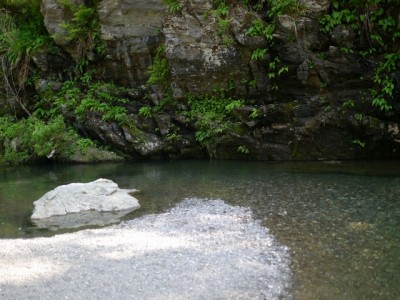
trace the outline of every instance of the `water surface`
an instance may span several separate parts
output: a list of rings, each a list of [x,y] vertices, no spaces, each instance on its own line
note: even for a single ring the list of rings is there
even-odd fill
[[[101,177],[112,179],[123,188],[136,188],[142,191],[137,197],[143,207],[127,217],[132,218],[149,213],[163,212],[184,198],[193,197],[214,199],[219,198],[230,204],[251,207],[255,215],[275,236],[279,241],[291,249],[294,276],[293,293],[295,299],[400,299],[400,179],[400,162],[289,163],[236,162],[226,161],[178,161],[174,162],[149,162],[145,163],[57,166],[38,166],[2,169],[0,173],[0,238],[45,236],[55,234],[51,231],[34,229],[29,222],[33,201],[58,185],[73,182],[87,182]]]

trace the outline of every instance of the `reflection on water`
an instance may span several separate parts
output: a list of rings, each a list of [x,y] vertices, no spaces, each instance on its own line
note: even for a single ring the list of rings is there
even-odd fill
[[[70,213],[63,215],[59,215],[53,216],[46,218],[40,219],[36,219],[32,220],[34,226],[43,229],[47,228],[53,231],[57,231],[61,229],[71,229],[85,227],[103,227],[107,225],[116,224],[122,222],[120,220],[135,209],[131,209],[129,210],[122,210],[118,211],[106,212],[94,210],[89,210],[78,213]]]
[[[280,242],[291,248],[295,283],[293,293],[296,299],[400,299],[400,201],[400,162],[361,162],[336,164],[320,163],[285,163],[181,161],[177,162],[158,162],[123,164],[29,167],[0,170],[0,237],[6,238],[55,234],[30,227],[29,220],[33,201],[58,185],[74,182],[88,182],[100,177],[112,179],[123,188],[136,188],[142,191],[137,197],[143,207],[127,216],[132,218],[148,213],[163,212],[185,197],[220,198],[231,204],[251,207],[255,215],[267,226]]]

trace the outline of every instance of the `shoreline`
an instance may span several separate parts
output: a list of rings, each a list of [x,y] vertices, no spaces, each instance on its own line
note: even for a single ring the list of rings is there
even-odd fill
[[[62,234],[47,238],[0,240],[0,296],[9,299],[29,298],[34,299],[54,299],[54,295],[66,299],[267,299],[291,298],[288,292],[291,281],[290,259],[288,248],[279,244],[258,221],[254,220],[249,209],[227,205],[221,200],[186,199],[166,213],[147,215],[106,228],[84,230],[72,233]]]

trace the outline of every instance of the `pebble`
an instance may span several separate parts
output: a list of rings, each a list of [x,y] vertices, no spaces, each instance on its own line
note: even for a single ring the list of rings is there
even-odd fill
[[[1,296],[9,299],[130,299],[292,299],[289,290],[291,285],[290,254],[288,248],[278,243],[265,227],[261,226],[259,221],[253,219],[251,211],[247,208],[228,205],[221,200],[193,199],[186,199],[166,213],[147,215],[108,228],[85,230],[73,233],[56,235],[50,238],[18,239],[0,240],[0,282]],[[13,262],[18,262],[18,269],[13,266]]]

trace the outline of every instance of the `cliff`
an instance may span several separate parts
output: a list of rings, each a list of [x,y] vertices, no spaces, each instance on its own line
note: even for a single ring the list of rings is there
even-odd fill
[[[125,156],[135,158],[190,158],[209,157],[221,159],[282,160],[325,160],[371,158],[398,158],[400,149],[398,93],[400,82],[399,61],[389,74],[394,86],[388,102],[384,102],[390,109],[372,103],[377,95],[370,91],[376,87],[377,69],[383,59],[382,51],[361,56],[362,51],[369,48],[356,28],[349,23],[330,23],[326,16],[337,8],[328,0],[283,1],[287,6],[278,7],[276,1],[263,2],[217,1],[208,0],[166,1],[167,6],[160,0],[136,0],[70,1],[75,9],[61,4],[56,0],[43,0],[40,6],[45,26],[56,44],[56,51],[35,53],[32,58],[32,68],[37,69],[33,93],[44,99],[49,91],[65,98],[65,82],[89,73],[93,82],[113,83],[122,88],[113,94],[112,105],[119,108],[124,117],[105,118],[106,111],[91,105],[78,112],[76,108],[87,96],[92,83],[79,81],[80,100],[72,105],[65,103],[60,106],[64,120],[80,134]],[[64,24],[74,24],[78,8],[89,7],[95,10],[97,27],[92,33],[89,29],[85,38],[71,38],[71,30]],[[33,111],[34,101],[27,100],[26,108]],[[392,52],[398,53],[398,40],[394,40]]]

